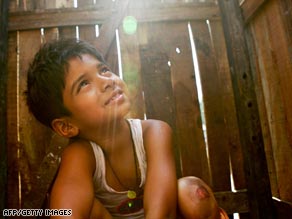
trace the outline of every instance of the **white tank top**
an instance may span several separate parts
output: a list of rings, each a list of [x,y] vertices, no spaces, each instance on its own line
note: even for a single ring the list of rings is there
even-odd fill
[[[95,192],[95,196],[104,206],[110,213],[114,218],[140,219],[144,218],[144,209],[136,209],[136,204],[138,201],[141,206],[143,198],[142,196],[134,202],[135,205],[130,204],[131,206],[129,209],[129,200],[127,196],[127,191],[117,191],[112,188],[107,184],[105,175],[106,171],[105,164],[105,158],[102,150],[95,142],[90,142],[94,152],[96,163],[96,167],[93,179],[94,181]],[[137,119],[128,119],[130,126],[132,137],[134,144],[139,168],[141,175],[141,181],[139,187],[142,188],[144,187],[146,174],[147,165],[146,160],[146,155],[143,143],[143,135],[142,131],[141,120]]]

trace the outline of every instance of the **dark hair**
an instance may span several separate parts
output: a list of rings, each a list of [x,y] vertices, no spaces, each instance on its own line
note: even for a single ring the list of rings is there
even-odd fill
[[[37,53],[29,67],[27,77],[27,89],[25,92],[27,103],[30,111],[38,121],[51,128],[51,122],[55,119],[63,116],[70,115],[69,110],[64,106],[62,93],[65,86],[64,79],[68,69],[68,60],[74,57],[81,57],[82,54],[89,54],[93,56],[103,63],[105,62],[101,54],[97,51],[95,47],[83,41],[75,39],[69,39],[65,40],[59,40],[44,44]]]

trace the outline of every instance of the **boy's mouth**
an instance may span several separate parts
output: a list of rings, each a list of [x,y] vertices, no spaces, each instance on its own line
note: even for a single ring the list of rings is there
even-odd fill
[[[105,105],[107,105],[113,102],[117,102],[118,101],[123,97],[123,93],[122,90],[118,89],[119,90],[115,90],[112,94],[110,98],[105,102]]]

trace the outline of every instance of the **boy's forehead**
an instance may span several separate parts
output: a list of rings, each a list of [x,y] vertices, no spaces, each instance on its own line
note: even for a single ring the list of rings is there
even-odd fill
[[[94,69],[98,70],[102,68],[107,65],[94,56],[90,54],[80,54],[82,55],[75,56],[68,59],[66,70],[66,75],[65,80],[70,74],[70,78],[74,73],[76,76],[76,72],[78,74],[87,72],[87,70],[91,69],[95,68]]]
[[[73,56],[74,57],[69,58],[68,62],[69,60],[69,62],[74,60],[78,59],[84,62],[97,62],[101,63],[101,62],[98,58],[91,54],[85,53],[82,54]]]
[[[97,58],[94,56],[90,54],[80,54],[82,55],[72,57],[69,59],[68,60],[68,66],[67,71],[70,71],[71,68],[75,68],[81,64],[90,65],[92,65],[98,68],[105,65],[105,63],[101,61]]]

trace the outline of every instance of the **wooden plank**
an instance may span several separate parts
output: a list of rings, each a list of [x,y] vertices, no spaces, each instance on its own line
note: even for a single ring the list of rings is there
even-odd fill
[[[105,59],[107,63],[110,67],[112,71],[118,75],[119,75],[119,71],[118,58],[117,43],[114,39],[107,49],[105,57]],[[100,43],[103,41],[97,41]],[[103,54],[105,54],[104,52]]]
[[[168,60],[169,62],[167,55],[161,51],[156,50],[156,45],[151,44],[148,48],[144,47],[140,49],[141,63],[143,86],[147,118],[152,119],[159,119],[169,123],[173,127],[175,127],[174,116],[174,102],[172,90],[170,74],[170,70],[167,64]]]
[[[20,206],[19,192],[18,169],[17,153],[18,149],[18,123],[17,118],[18,114],[17,97],[18,92],[17,89],[17,73],[18,69],[17,60],[17,51],[18,47],[17,42],[17,33],[12,31],[9,35],[8,48],[8,63],[7,61],[9,75],[8,73],[7,78],[7,98],[7,107],[6,105],[7,115],[2,118],[7,118],[7,173],[7,188],[2,191],[7,191],[7,195],[6,206],[10,208],[19,208]]]
[[[10,14],[9,19],[9,30],[15,30],[34,29],[52,27],[68,26],[75,25],[79,25],[98,24],[104,22],[105,19],[112,16],[112,12],[108,10],[94,10],[70,9],[66,9],[62,8],[62,9],[51,10],[39,12],[21,13],[16,13]]]
[[[129,92],[132,104],[131,113],[130,111],[129,117],[135,118],[144,119],[144,112],[145,114],[143,95],[142,83],[141,66],[141,62],[139,52],[139,35],[137,32],[130,35],[124,32],[123,28],[119,28],[120,49],[121,55],[121,59],[123,79],[126,83],[128,87]]]
[[[286,35],[288,39],[288,48],[290,56],[290,60],[292,60],[292,2],[289,0],[280,0],[279,2],[281,10],[281,16],[283,19],[284,26],[286,31]]]
[[[292,213],[292,203],[287,202],[277,199],[273,199],[274,204],[276,208],[277,214],[277,219],[286,219],[291,217]]]
[[[199,73],[201,80],[201,84],[203,96],[204,113],[206,121],[207,136],[207,140],[209,155],[209,159],[211,171],[211,186],[214,191],[225,191],[231,189],[230,176],[228,138],[228,132],[225,124],[224,113],[223,98],[224,94],[222,93],[223,89],[221,88],[220,79],[217,69],[216,63],[217,63],[213,45],[208,27],[206,22],[191,22],[192,31],[196,48],[199,69]]]
[[[41,28],[63,26],[79,25],[102,24],[107,19],[113,16],[117,13],[117,9],[113,10],[111,9],[97,8],[91,7],[93,8],[81,9],[64,9],[28,12],[14,12],[9,14],[9,25],[8,27],[9,31],[18,30]],[[208,19],[219,19],[219,15],[218,6],[211,4],[206,5],[202,4],[199,5],[195,4],[184,4],[171,7],[155,8],[138,8],[128,9],[127,15],[135,16],[138,22],[170,21],[177,20],[185,20]]]
[[[154,4],[145,9],[138,9],[134,8],[129,10],[129,14],[135,16],[139,22],[150,22],[171,21],[178,21],[201,20],[205,20],[220,19],[218,7],[216,4],[212,4],[202,3],[198,4],[194,3],[185,3],[181,4],[178,3],[174,4],[164,4],[163,7],[158,7]]]
[[[25,199],[23,204],[23,208],[30,209],[40,209],[44,206],[47,207],[46,198],[54,181],[55,176],[60,162],[62,152],[65,147],[68,143],[68,139],[63,138],[58,135],[54,133],[51,137],[47,139],[49,143],[49,152],[44,156],[42,156],[42,161],[39,165],[39,167],[32,177],[33,182],[32,189],[25,195]]]
[[[250,211],[249,206],[247,190],[240,190],[236,192],[222,191],[224,192],[215,192],[214,195],[217,201],[219,206],[225,210],[227,214],[238,213],[245,213]]]
[[[158,119],[167,122],[172,128],[176,132],[175,120],[174,101],[171,82],[170,70],[167,64],[169,60],[166,54],[162,51],[157,50],[158,46],[157,44],[152,43],[149,45],[145,45],[141,46],[140,50],[142,78],[143,87],[146,112],[146,117],[149,119]],[[180,156],[178,146],[174,135],[174,152],[176,156],[177,174],[178,178],[181,176],[180,167]]]
[[[229,151],[231,170],[232,168],[232,175],[235,189],[240,190],[246,188],[245,178],[244,174],[243,165],[243,156],[239,136],[239,132],[237,120],[236,115],[236,110],[234,101],[234,97],[227,54],[225,40],[222,26],[221,21],[209,21],[209,25],[211,37],[215,52],[217,69],[218,74],[218,78],[220,85],[223,107],[224,120],[226,128],[226,142]]]
[[[90,7],[92,4],[93,6],[93,0],[79,0],[77,1],[78,5],[78,8],[82,8],[83,6],[83,8]]]
[[[95,25],[83,25],[85,26],[80,26],[79,29],[79,38],[82,40],[84,40],[92,44],[96,41],[97,36],[96,35]]]
[[[112,71],[118,74],[119,69],[118,68],[118,52],[116,36],[116,31],[122,23],[124,17],[125,17],[126,13],[130,0],[126,0],[121,3],[118,3],[116,6],[118,9],[116,13],[111,17],[106,20],[102,25],[99,32],[99,35],[95,44],[98,50],[104,55],[105,59],[109,65],[110,66],[111,66]]]
[[[256,78],[260,88],[258,93],[263,93],[266,113],[267,115],[265,120],[269,135],[265,139],[269,138],[269,144],[266,143],[266,148],[265,150],[267,155],[270,175],[272,192],[273,196],[292,202],[291,192],[292,192],[291,184],[292,176],[290,165],[290,158],[292,155],[290,134],[291,132],[291,114],[289,109],[291,106],[291,101],[288,97],[291,92],[291,88],[287,85],[292,83],[288,74],[292,72],[291,63],[289,60],[289,42],[286,36],[285,26],[281,19],[281,14],[279,10],[279,2],[275,1],[270,1],[258,16],[257,18],[250,22],[254,39],[255,49],[255,57],[257,57],[256,69],[257,71]],[[274,32],[277,32],[277,36],[275,36]]]
[[[171,76],[172,86],[175,104],[175,122],[176,128],[175,132],[180,158],[182,176],[195,175],[204,179],[208,184],[210,181],[210,174],[207,160],[205,143],[202,128],[202,120],[199,105],[193,66],[192,53],[187,22],[176,22],[174,23],[158,23],[149,25],[148,29],[149,41],[150,45],[154,44],[157,51],[165,53],[168,59],[167,63],[171,72]]]
[[[23,1],[18,1],[18,10],[25,11],[31,10],[32,1],[30,0],[21,0]]]
[[[10,13],[13,12],[17,11],[17,0],[9,0],[9,10],[6,11],[9,11]]]
[[[58,38],[59,32],[58,28],[46,28],[44,29],[44,33],[41,37],[41,43],[43,44],[49,41],[53,40],[57,40]]]
[[[275,65],[276,62],[274,58],[274,51],[271,50],[270,35],[264,10],[259,13],[258,17],[250,22],[250,28],[251,28],[254,40],[253,56],[255,61],[255,72],[254,76],[255,80],[255,88],[257,89],[257,93],[262,124],[264,136],[265,148],[269,170],[271,183],[271,189],[273,196],[279,197],[279,191],[276,171],[275,160],[279,155],[273,151],[273,144],[282,147],[282,145],[287,145],[287,137],[285,125],[280,121],[285,121],[285,115],[283,111],[283,100],[279,78],[280,73]]]
[[[256,14],[259,10],[264,4],[265,3],[269,1],[267,0],[243,0],[243,1],[240,6],[242,11],[242,14],[246,23],[250,21]]]
[[[0,167],[1,171],[0,176],[0,190],[4,191],[0,193],[0,209],[4,209],[6,200],[7,172],[7,144],[6,135],[7,133],[6,128],[7,122],[6,116],[7,110],[6,106],[7,102],[6,96],[7,92],[7,85],[8,71],[7,67],[8,45],[8,16],[9,0],[0,0],[0,21],[1,19],[0,28],[0,37],[1,41],[0,46],[0,92],[0,119],[1,117],[0,126],[0,161],[1,159]]]
[[[111,17],[107,20],[105,22],[101,27],[100,30],[100,34],[98,38],[99,43],[97,45],[98,50],[103,54],[107,60],[107,54],[112,43],[115,38],[116,33],[115,30],[119,27],[122,22],[123,19],[126,15],[127,8],[130,1],[131,0],[126,0],[124,1],[118,5],[119,10]]]
[[[105,9],[111,8],[115,5],[119,3],[116,1],[100,0],[95,0],[94,5],[97,7],[101,7]]]
[[[244,162],[247,186],[250,206],[250,213],[252,218],[269,219],[275,218],[270,187],[269,177],[267,167],[262,133],[256,97],[252,77],[251,68],[249,60],[245,36],[245,32],[243,28],[243,20],[238,2],[234,1],[228,1],[220,0],[218,1],[222,17],[224,31],[226,42],[228,42],[227,47],[228,57],[231,69],[232,82],[234,90],[235,99],[235,103],[237,111],[237,115],[240,132],[240,137],[244,158]]]
[[[66,27],[61,27],[57,28],[59,29],[58,33],[59,31],[59,38],[62,39],[75,38],[77,37],[76,32],[76,26],[70,26]]]
[[[178,22],[174,23],[170,23],[157,28],[156,33],[160,32],[161,33],[156,40],[161,39],[162,34],[164,37],[163,43],[159,49],[167,49],[170,63],[173,90],[174,94],[176,110],[176,133],[180,152],[182,173],[183,176],[194,175],[199,177],[209,184],[210,184],[210,171],[207,160],[205,140],[203,135],[201,114],[200,109],[200,104],[198,98],[192,55],[191,45],[189,35],[187,22]]]
[[[266,16],[270,39],[271,47],[271,51],[274,59],[273,62],[279,73],[279,82],[281,87],[281,91],[283,102],[284,119],[276,121],[272,121],[277,123],[281,126],[283,131],[286,135],[286,144],[279,145],[279,141],[273,145],[274,151],[278,154],[274,154],[276,159],[276,164],[279,190],[281,199],[292,202],[292,183],[291,185],[292,175],[291,161],[292,153],[292,114],[291,110],[292,104],[291,96],[292,90],[291,86],[292,82],[292,76],[291,78],[292,68],[292,64],[290,55],[289,50],[289,43],[285,26],[282,19],[281,14],[280,8],[279,1],[273,0],[267,5]]]
[[[18,166],[21,176],[22,200],[22,207],[25,200],[25,194],[28,194],[34,187],[33,174],[37,169],[45,153],[45,150],[48,144],[46,137],[49,135],[48,129],[41,125],[36,120],[31,113],[30,113],[26,104],[25,96],[23,94],[26,89],[27,70],[30,62],[40,47],[41,43],[41,35],[39,29],[34,31],[27,31],[19,32],[19,73],[18,77],[19,83],[18,85],[19,93],[17,97],[18,98],[19,110],[18,118],[19,126],[19,151]]]

